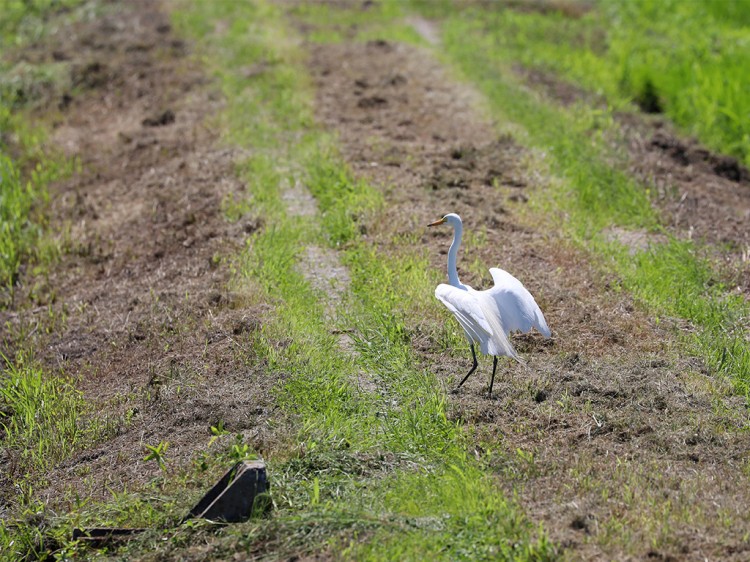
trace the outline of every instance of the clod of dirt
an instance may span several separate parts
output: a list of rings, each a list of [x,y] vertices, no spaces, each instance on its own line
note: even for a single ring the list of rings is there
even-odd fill
[[[698,434],[694,434],[692,435],[691,435],[685,439],[685,444],[689,446],[695,446],[701,442],[701,439]]]
[[[264,219],[261,217],[255,217],[246,221],[243,226],[243,231],[248,234],[251,234],[263,228],[265,223]]]
[[[62,111],[66,110],[69,107],[73,100],[73,97],[68,93],[64,93],[61,97],[59,102],[58,104],[58,108]]]
[[[175,121],[175,115],[173,111],[168,109],[163,112],[155,116],[150,117],[146,118],[142,121],[142,125],[148,127],[156,127],[168,125]]]
[[[103,87],[110,79],[108,67],[104,64],[98,61],[93,61],[81,66],[74,66],[71,75],[73,85],[83,87],[89,89],[93,89]]]
[[[465,178],[458,176],[439,173],[435,175],[430,185],[432,189],[436,191],[448,188],[469,189],[469,184]]]
[[[357,104],[358,107],[366,109],[372,108],[383,107],[388,105],[388,100],[382,97],[378,96],[373,96],[360,99]]]
[[[388,85],[393,86],[399,86],[403,85],[407,83],[407,78],[400,74],[395,74],[387,80]]]
[[[672,136],[668,135],[661,131],[657,131],[649,142],[650,146],[661,149],[674,160],[681,165],[686,166],[690,164],[690,159],[688,155],[688,149],[686,145],[678,139]]]
[[[671,555],[667,554],[667,555],[661,553],[655,550],[649,550],[647,554],[647,558],[651,560],[657,560],[665,562],[677,562],[677,559]]]
[[[713,165],[713,170],[717,175],[735,182],[739,182],[744,179],[747,179],[747,170],[742,167],[736,158],[725,156],[720,156],[715,161]]]
[[[154,48],[154,43],[143,43],[136,43],[129,45],[125,48],[125,53],[145,52],[149,51]]]
[[[243,317],[234,324],[232,331],[234,335],[239,335],[245,333],[258,331],[263,326],[259,319],[252,317]]]
[[[578,514],[573,520],[570,525],[572,529],[586,532],[588,535],[589,531],[589,522],[591,518],[589,515],[582,516]]]
[[[394,48],[388,41],[381,39],[372,40],[367,42],[367,49],[377,49],[385,51],[390,51]]]
[[[634,100],[636,103],[644,112],[652,114],[658,114],[663,112],[663,104],[652,81],[647,79],[642,89]]]
[[[474,146],[470,145],[463,145],[452,148],[450,152],[450,155],[453,160],[462,160],[469,163],[467,165],[473,168],[478,155],[478,151]]]

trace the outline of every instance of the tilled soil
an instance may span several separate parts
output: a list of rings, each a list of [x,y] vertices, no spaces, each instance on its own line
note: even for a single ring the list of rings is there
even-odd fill
[[[107,421],[102,445],[64,462],[51,473],[48,496],[55,498],[58,491],[79,488],[82,497],[100,498],[147,481],[159,471],[155,462],[144,463],[144,444],[170,443],[166,458],[175,470],[208,446],[211,426],[223,421],[228,432],[242,432],[262,450],[263,430],[256,420],[267,417],[272,406],[268,393],[272,385],[244,345],[250,332],[260,327],[264,311],[246,307],[244,296],[228,292],[228,259],[241,251],[243,239],[258,226],[251,222],[228,223],[221,209],[223,199],[244,190],[233,169],[241,155],[235,150],[221,146],[207,119],[220,108],[220,96],[213,92],[197,63],[189,58],[190,47],[173,34],[169,20],[158,3],[145,0],[107,5],[102,18],[78,24],[29,51],[40,60],[54,56],[69,60],[75,91],[66,92],[50,143],[82,161],[83,172],[52,188],[50,230],[63,233],[65,253],[44,281],[27,277],[18,289],[28,299],[18,303],[19,312],[0,313],[1,323],[11,322],[2,336],[6,353],[14,347],[14,335],[24,323],[32,325],[38,359],[52,372],[75,379],[84,396]],[[3,502],[13,501],[11,484],[18,466],[11,457],[3,468]],[[63,322],[48,335],[43,332],[47,304]],[[45,299],[29,303],[28,298]]]
[[[459,275],[474,287],[489,285],[489,275],[478,278],[461,271],[461,264],[477,259],[488,267],[501,266],[520,278],[537,298],[554,333],[551,342],[534,335],[514,339],[529,368],[514,365],[503,369],[491,400],[486,395],[491,361],[480,359],[480,369],[450,401],[451,418],[463,421],[475,441],[475,454],[482,458],[489,443],[502,443],[503,460],[492,460],[500,484],[518,492],[518,500],[533,521],[542,521],[549,534],[577,558],[594,559],[642,557],[702,560],[705,555],[738,560],[745,557],[748,489],[740,470],[750,439],[743,431],[748,419],[740,400],[715,398],[705,390],[712,385],[698,358],[676,356],[670,331],[659,326],[587,264],[583,256],[566,246],[549,225],[531,224],[520,209],[544,180],[523,167],[524,151],[508,137],[500,136],[474,106],[478,96],[454,81],[427,52],[408,46],[377,40],[365,44],[309,45],[310,71],[316,80],[318,117],[339,135],[342,151],[355,172],[382,186],[387,195],[389,220],[382,232],[368,233],[386,250],[393,231],[424,230],[420,247],[431,254],[433,266],[443,271],[452,232],[423,226],[448,212],[459,212],[469,233],[482,229],[488,241],[481,249],[459,253]],[[424,363],[454,385],[471,365],[470,354],[452,359],[437,352],[437,344],[426,338],[416,341]],[[533,453],[533,463],[521,455],[513,461],[516,449]],[[660,538],[658,544],[649,545],[646,536]],[[723,514],[731,514],[727,524],[719,523]],[[660,535],[654,526],[670,528]]]
[[[665,218],[664,223],[679,236],[707,243],[716,249],[716,256],[726,262],[729,274],[733,274],[738,287],[750,299],[750,185],[750,172],[734,158],[713,154],[693,138],[681,138],[670,124],[659,118],[642,118],[634,114],[621,114],[618,119],[630,157],[632,173],[648,185],[653,185],[656,191],[655,201]]]

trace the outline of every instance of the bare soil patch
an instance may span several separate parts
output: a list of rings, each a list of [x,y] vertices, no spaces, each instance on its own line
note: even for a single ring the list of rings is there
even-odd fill
[[[309,45],[310,69],[317,87],[318,118],[338,133],[344,155],[355,172],[380,185],[386,194],[390,220],[379,223],[368,235],[385,251],[402,251],[391,246],[392,234],[425,229],[418,249],[429,253],[434,267],[444,271],[451,231],[423,227],[446,212],[461,213],[468,233],[484,229],[488,242],[479,250],[459,254],[459,274],[477,289],[490,283],[488,274],[479,279],[460,268],[474,259],[509,270],[526,284],[542,307],[554,334],[551,342],[534,335],[514,339],[517,347],[529,363],[527,370],[515,365],[502,369],[492,401],[485,398],[491,362],[485,358],[459,394],[451,396],[451,418],[463,421],[475,444],[473,453],[493,464],[500,484],[518,492],[518,500],[534,521],[542,521],[553,539],[565,546],[574,558],[596,559],[657,557],[701,560],[706,556],[742,560],[749,496],[746,476],[740,471],[748,450],[747,413],[739,400],[706,390],[716,385],[697,358],[676,356],[669,327],[659,326],[585,262],[585,257],[566,246],[548,226],[534,224],[520,209],[542,179],[521,165],[525,152],[508,137],[500,137],[475,109],[476,94],[454,82],[426,51],[396,43],[372,41],[365,44]],[[469,369],[471,356],[452,358],[440,353],[419,320],[414,319],[415,344],[425,364],[452,385]],[[487,457],[487,448],[499,446],[505,454]],[[519,449],[533,454],[533,460],[516,453]]]
[[[237,253],[252,224],[227,222],[221,210],[223,197],[243,191],[233,166],[241,155],[221,145],[207,118],[220,109],[220,98],[189,56],[190,46],[174,35],[168,18],[157,2],[144,0],[107,5],[103,17],[75,25],[30,50],[39,59],[62,56],[71,61],[72,83],[79,87],[66,94],[49,144],[81,159],[84,172],[52,188],[51,230],[64,238],[65,253],[45,279],[23,278],[21,290],[26,295],[15,311],[0,313],[4,350],[13,352],[21,325],[34,325],[34,348],[48,372],[73,378],[92,406],[92,416],[107,420],[107,429],[97,445],[62,463],[49,476],[50,488],[46,493],[52,504],[63,501],[71,488],[83,497],[108,498],[112,491],[136,488],[159,472],[156,463],[143,463],[144,444],[171,443],[166,455],[171,470],[183,466],[209,445],[210,426],[222,421],[229,432],[241,432],[258,451],[267,448],[267,436],[261,422],[273,408],[269,394],[272,384],[249,351],[248,338],[261,324],[265,311],[246,307],[246,297],[226,290],[229,277],[228,257]],[[3,468],[2,503],[12,503],[14,494],[9,485],[17,476],[12,458]],[[48,304],[60,322],[48,335],[43,324]]]

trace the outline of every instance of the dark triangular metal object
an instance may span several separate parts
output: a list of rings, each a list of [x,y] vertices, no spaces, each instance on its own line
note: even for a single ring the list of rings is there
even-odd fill
[[[185,519],[199,517],[213,521],[232,523],[245,521],[254,514],[263,514],[270,506],[270,499],[268,495],[270,487],[267,477],[265,463],[261,460],[238,461],[191,510]]]
[[[230,523],[242,522],[254,515],[261,515],[268,511],[272,504],[269,496],[270,486],[266,472],[265,462],[261,460],[247,460],[236,463],[201,499],[182,520],[180,524],[189,519],[199,517],[215,522]],[[146,530],[133,528],[95,528],[81,529],[75,528],[73,532],[73,539],[85,542],[96,548],[118,541],[126,540],[133,536]]]

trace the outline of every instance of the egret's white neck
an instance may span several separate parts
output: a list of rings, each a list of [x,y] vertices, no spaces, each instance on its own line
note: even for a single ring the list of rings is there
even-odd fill
[[[460,246],[461,245],[462,233],[463,228],[461,223],[453,224],[454,228],[454,237],[448,253],[448,276],[450,285],[460,288],[464,288],[458,277],[456,261],[457,263],[457,253]]]

